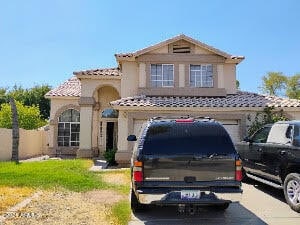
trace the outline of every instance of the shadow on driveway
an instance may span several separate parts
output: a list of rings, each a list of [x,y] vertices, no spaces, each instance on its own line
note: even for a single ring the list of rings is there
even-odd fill
[[[162,207],[154,206],[141,213],[135,213],[133,216],[133,220],[128,225],[137,225],[141,224],[152,225],[166,225],[166,224],[170,225],[197,224],[197,225],[202,224],[212,225],[213,224],[222,224],[226,225],[233,224],[252,224],[263,225],[267,224],[253,213],[238,203],[232,203],[227,210],[223,211],[219,211],[213,208],[209,207],[204,208],[200,208],[196,214],[192,215],[184,214],[180,214],[177,207]]]

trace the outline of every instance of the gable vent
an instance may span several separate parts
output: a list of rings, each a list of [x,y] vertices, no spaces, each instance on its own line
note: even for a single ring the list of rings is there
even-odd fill
[[[191,51],[190,47],[189,45],[185,45],[181,44],[182,45],[178,44],[174,44],[173,47],[173,53],[190,53]]]

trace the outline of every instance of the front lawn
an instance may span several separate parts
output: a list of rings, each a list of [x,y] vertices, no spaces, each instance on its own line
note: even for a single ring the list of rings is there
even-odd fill
[[[13,203],[18,202],[17,195],[15,199],[8,195],[8,190],[12,189],[27,190],[26,194],[23,195],[26,197],[38,189],[51,191],[62,190],[67,190],[74,193],[78,192],[87,195],[95,190],[109,190],[118,192],[122,196],[122,200],[111,205],[109,204],[104,204],[108,207],[111,214],[102,219],[110,220],[110,224],[127,224],[130,217],[130,205],[127,197],[130,189],[130,181],[129,170],[120,170],[96,173],[87,170],[94,164],[91,160],[51,160],[35,162],[29,162],[17,164],[13,162],[0,162],[0,198],[2,195],[2,204],[4,199],[6,199],[8,203],[2,210],[8,209]]]
[[[65,188],[72,191],[85,191],[95,189],[103,189],[108,188],[107,184],[101,181],[101,178],[95,174],[88,171],[88,170],[92,165],[92,161],[88,160],[47,160],[49,161],[29,162],[16,164],[12,162],[0,162],[0,185],[13,186],[22,186],[40,188],[44,188],[44,189],[60,187]]]

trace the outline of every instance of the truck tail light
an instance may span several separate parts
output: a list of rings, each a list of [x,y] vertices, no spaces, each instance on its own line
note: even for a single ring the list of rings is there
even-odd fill
[[[242,181],[242,164],[241,160],[236,160],[235,163],[236,169],[235,176],[235,180],[238,181]]]
[[[143,180],[143,162],[137,161],[134,162],[133,173],[133,177],[135,182],[142,182]]]

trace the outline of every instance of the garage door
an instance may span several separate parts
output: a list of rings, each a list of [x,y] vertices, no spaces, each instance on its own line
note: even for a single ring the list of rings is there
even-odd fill
[[[227,131],[230,135],[234,143],[239,142],[241,140],[240,135],[239,125],[238,120],[218,120],[218,122],[222,123],[222,124]]]
[[[146,120],[139,120],[135,119],[134,122],[134,135],[138,136],[140,132],[142,126],[144,122],[148,121]]]
[[[238,142],[241,140],[240,137],[240,132],[239,127],[238,120],[218,120],[218,122],[222,123],[222,124],[230,135],[234,143]],[[134,134],[138,136],[140,132],[140,130],[144,122],[148,121],[146,120],[136,120],[135,118],[134,123]]]

